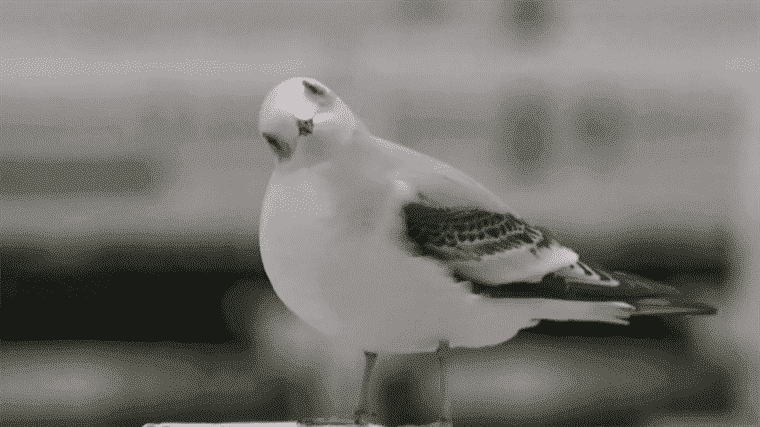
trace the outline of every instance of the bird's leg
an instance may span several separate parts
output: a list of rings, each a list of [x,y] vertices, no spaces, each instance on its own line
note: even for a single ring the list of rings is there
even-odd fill
[[[369,401],[368,396],[370,387],[369,386],[372,372],[376,364],[377,358],[377,353],[366,351],[364,352],[365,360],[365,367],[363,375],[359,405],[354,415],[355,424],[364,425],[369,421],[366,418],[367,415],[371,416],[375,416],[375,414],[368,411]]]
[[[451,398],[446,386],[446,361],[450,352],[449,342],[446,340],[441,340],[435,353],[439,366],[440,392],[442,402],[440,417],[437,424],[441,427],[452,427],[451,406]]]

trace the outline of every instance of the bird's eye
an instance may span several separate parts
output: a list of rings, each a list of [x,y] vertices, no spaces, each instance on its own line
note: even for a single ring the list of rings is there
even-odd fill
[[[299,136],[308,135],[313,133],[314,126],[313,119],[309,119],[307,120],[297,120],[297,124],[299,133]]]

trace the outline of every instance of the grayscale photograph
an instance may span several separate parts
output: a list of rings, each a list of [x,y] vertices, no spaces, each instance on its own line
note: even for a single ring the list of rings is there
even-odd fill
[[[4,426],[225,427],[367,426],[374,427],[624,426],[665,427],[756,426],[760,424],[760,5],[755,1],[125,1],[4,1],[0,3],[0,424]]]

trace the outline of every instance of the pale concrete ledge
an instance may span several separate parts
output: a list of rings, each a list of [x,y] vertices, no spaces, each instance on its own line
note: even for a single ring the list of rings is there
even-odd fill
[[[344,427],[348,425],[357,425],[350,421],[334,421],[330,420],[324,421],[315,421],[316,422],[308,423],[302,423],[294,421],[284,422],[242,422],[220,423],[148,423],[142,427],[305,427],[309,426],[332,427]],[[401,426],[402,427],[437,427],[442,424],[435,422],[434,423],[418,426],[413,425]],[[384,427],[380,425],[369,423],[363,427]]]
[[[294,421],[292,422],[242,422],[220,423],[149,423],[144,425],[143,427],[300,427],[301,424]]]

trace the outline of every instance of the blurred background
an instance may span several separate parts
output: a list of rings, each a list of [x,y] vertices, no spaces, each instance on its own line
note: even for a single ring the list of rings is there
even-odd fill
[[[290,76],[311,76],[327,84],[363,119],[372,133],[434,156],[464,170],[503,197],[525,218],[554,230],[559,239],[599,264],[670,283],[689,297],[717,306],[716,317],[633,320],[631,326],[544,322],[500,346],[480,351],[460,350],[451,361],[450,382],[457,425],[756,425],[758,378],[759,226],[758,2],[575,2],[513,1],[466,3],[424,2],[13,3],[0,3],[0,116],[1,156],[0,419],[3,425],[134,425],[163,421],[221,422],[350,416],[358,400],[363,357],[345,343],[323,337],[290,313],[274,294],[261,264],[257,236],[260,206],[275,159],[257,135],[258,108],[268,90]],[[437,416],[437,371],[432,354],[384,357],[379,364],[374,405],[384,424],[429,423]]]

